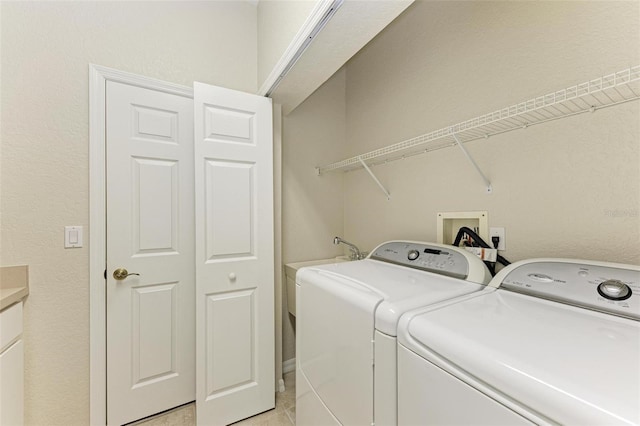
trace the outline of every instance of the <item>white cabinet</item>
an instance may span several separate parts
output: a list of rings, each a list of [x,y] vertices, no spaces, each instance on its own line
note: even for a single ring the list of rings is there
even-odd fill
[[[14,426],[23,424],[24,400],[24,361],[22,335],[23,328],[22,323],[22,302],[19,302],[0,312],[0,426]]]

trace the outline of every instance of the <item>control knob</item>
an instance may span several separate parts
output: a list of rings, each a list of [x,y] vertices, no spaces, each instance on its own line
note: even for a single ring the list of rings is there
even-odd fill
[[[607,280],[599,284],[597,288],[599,294],[603,297],[610,300],[623,300],[628,299],[631,295],[631,290],[629,286],[619,280],[611,279],[612,280]]]
[[[418,250],[413,249],[408,252],[408,256],[407,256],[410,261],[414,261],[415,260],[419,257],[420,253]]]

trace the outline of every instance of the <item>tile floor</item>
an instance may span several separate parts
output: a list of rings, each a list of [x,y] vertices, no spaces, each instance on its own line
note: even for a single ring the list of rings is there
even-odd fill
[[[234,426],[291,426],[295,425],[295,372],[291,372],[284,375],[285,387],[285,392],[280,393],[276,393],[276,408],[263,413],[235,423]],[[145,419],[135,423],[130,424],[129,426],[195,426],[196,422],[195,403],[190,403],[153,417]]]

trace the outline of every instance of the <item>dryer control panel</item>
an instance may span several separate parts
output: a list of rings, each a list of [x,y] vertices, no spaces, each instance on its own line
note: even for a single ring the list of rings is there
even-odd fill
[[[572,263],[565,261],[555,261],[551,260],[519,262],[504,278],[500,284],[502,288],[539,297],[635,319],[640,320],[640,268],[632,266],[616,265],[607,266],[603,263]]]
[[[377,247],[369,256],[372,259],[383,261],[417,269],[423,270],[466,280],[469,275],[469,262],[467,256],[454,247],[441,245],[412,242],[401,242],[396,241],[385,243]]]

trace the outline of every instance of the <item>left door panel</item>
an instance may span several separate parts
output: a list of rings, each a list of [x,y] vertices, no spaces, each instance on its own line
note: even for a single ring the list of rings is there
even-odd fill
[[[114,82],[107,82],[106,94],[107,246],[107,422],[111,425],[127,423],[194,400],[195,394],[194,229],[193,102],[191,98]],[[125,268],[130,275],[120,280],[114,278],[114,270]]]

